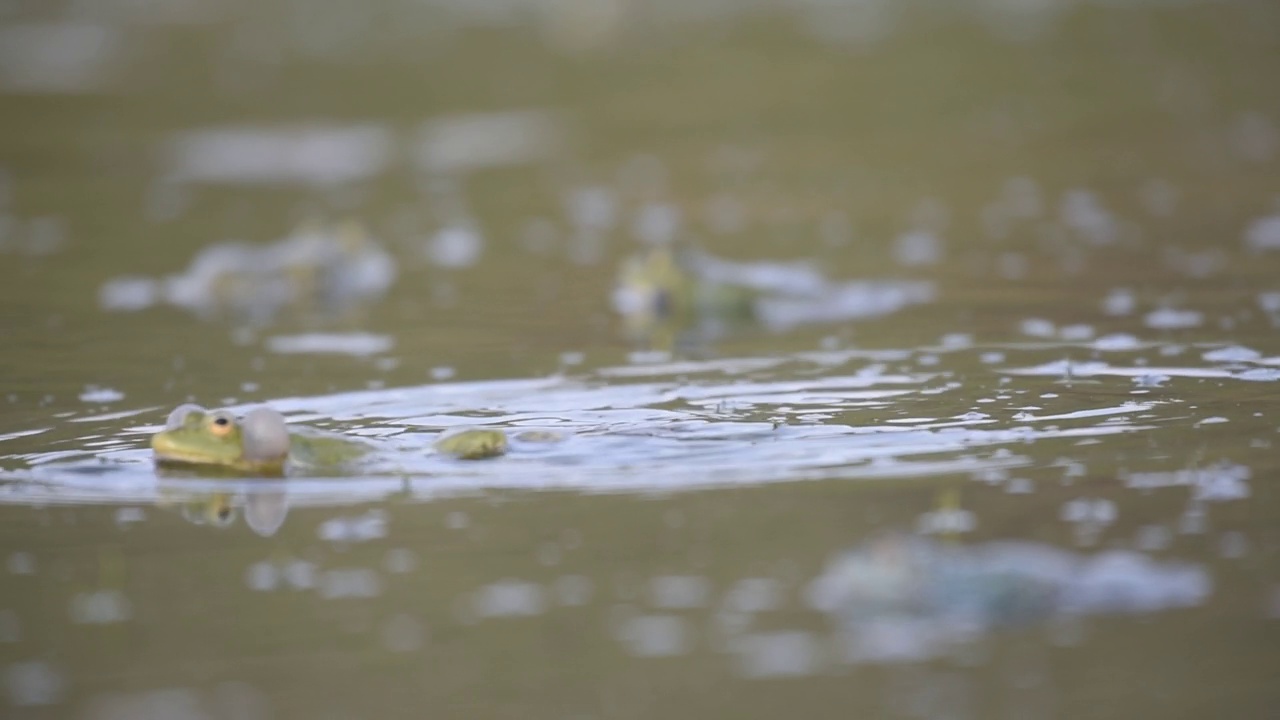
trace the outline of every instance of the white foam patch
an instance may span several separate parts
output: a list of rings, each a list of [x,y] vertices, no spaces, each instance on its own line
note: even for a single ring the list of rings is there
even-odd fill
[[[376,123],[341,125],[315,123],[277,126],[226,126],[186,131],[176,134],[167,145],[167,174],[170,181],[218,184],[336,184],[368,179],[379,175],[388,167],[392,154],[393,140],[388,128]]]
[[[266,346],[269,351],[278,354],[339,354],[359,356],[377,355],[387,352],[394,347],[394,341],[390,336],[365,333],[305,333],[307,334],[274,336],[266,339]]]
[[[1183,329],[1197,327],[1203,324],[1204,317],[1202,312],[1191,310],[1180,310],[1169,308],[1162,308],[1148,313],[1144,318],[1144,322],[1147,327],[1154,329]]]

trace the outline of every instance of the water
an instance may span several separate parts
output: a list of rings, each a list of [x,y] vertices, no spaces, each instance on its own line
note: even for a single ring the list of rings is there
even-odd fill
[[[1279,96],[1274,89],[1276,10],[1268,3],[626,3],[403,3],[314,4],[74,3],[43,13],[13,8],[0,25],[0,687],[5,717],[154,718],[422,717],[770,717],[1001,718],[1266,716],[1280,699],[1274,683],[1280,598],[1275,478],[1280,438]],[[186,401],[242,409],[266,402],[295,422],[359,436],[377,449],[367,462],[271,480],[158,470],[146,442],[172,408]],[[675,295],[616,285],[626,256],[688,239],[706,251],[708,280],[764,289],[753,318],[725,295],[703,290],[704,312],[664,317]],[[466,425],[503,428],[514,438],[507,457],[466,463],[430,451],[438,435]]]

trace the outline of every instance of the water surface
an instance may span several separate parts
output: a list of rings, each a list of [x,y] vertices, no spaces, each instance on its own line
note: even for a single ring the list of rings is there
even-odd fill
[[[1279,703],[1280,574],[1276,492],[1280,365],[1280,97],[1274,88],[1276,10],[1269,3],[889,3],[351,3],[99,4],[10,11],[0,29],[0,699],[13,718],[702,717],[1069,718],[1264,717]],[[293,421],[359,436],[378,449],[365,464],[276,480],[157,470],[146,443],[173,407],[185,401],[241,409],[267,402]],[[617,267],[639,247],[691,239],[757,281],[793,293],[758,322],[714,316],[658,325],[618,316]],[[561,442],[515,441],[506,458],[454,461],[430,451],[438,434],[466,426],[562,432]],[[815,274],[841,290],[822,303],[799,301]],[[218,262],[253,267],[227,285],[207,281]]]

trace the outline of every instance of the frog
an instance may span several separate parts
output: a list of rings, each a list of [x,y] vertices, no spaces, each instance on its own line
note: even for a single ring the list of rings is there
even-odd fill
[[[693,240],[686,238],[649,246],[623,259],[613,290],[613,307],[620,317],[625,336],[652,349],[688,355],[705,355],[711,343],[731,334],[759,328],[778,333],[803,324],[834,323],[884,315],[908,306],[931,301],[935,295],[932,283],[890,280],[878,281],[832,281],[812,262],[739,261],[717,256],[699,247]]]
[[[373,448],[366,443],[309,428],[290,429],[281,413],[266,406],[255,407],[241,417],[228,409],[208,410],[196,404],[185,403],[174,409],[167,418],[164,429],[152,436],[151,445],[156,461],[163,465],[214,467],[235,472],[276,476],[284,474],[287,467],[328,468],[349,464],[368,454]]]
[[[267,406],[256,407],[239,417],[230,409],[209,410],[192,403],[184,403],[170,412],[163,429],[151,438],[151,447],[157,463],[163,466],[179,466],[267,476],[283,476],[288,469],[332,469],[350,465],[369,455],[375,447],[365,442],[301,426],[290,427],[281,413]],[[462,460],[497,458],[508,451],[507,435],[500,429],[470,428],[441,437],[434,446],[438,452]]]
[[[694,248],[684,245],[659,245],[648,248],[623,260],[618,276],[614,299],[615,307],[627,318],[640,324],[667,321],[689,321],[708,316],[750,321],[755,317],[757,302],[763,294],[760,289],[743,284],[728,282],[707,271],[709,259]]]

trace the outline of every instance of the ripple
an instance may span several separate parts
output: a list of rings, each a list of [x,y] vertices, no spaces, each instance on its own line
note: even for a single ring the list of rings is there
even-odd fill
[[[233,493],[248,518],[269,498],[271,527],[277,527],[291,506],[348,504],[397,494],[420,502],[490,490],[605,492],[661,492],[827,479],[870,482],[900,482],[948,476],[985,477],[1031,466],[1044,451],[1019,448],[1084,445],[1127,434],[1153,432],[1176,418],[1186,427],[1232,418],[1201,413],[1188,418],[1171,392],[1182,378],[1266,381],[1280,374],[1274,367],[1120,365],[1124,350],[1166,347],[1129,336],[1103,336],[1117,362],[1058,360],[1018,366],[1016,360],[1062,351],[1059,344],[1008,345],[1002,355],[1013,366],[984,370],[988,378],[1015,383],[995,392],[984,381],[951,381],[949,368],[961,357],[977,357],[991,352],[969,340],[930,350],[939,361],[927,371],[901,371],[913,354],[902,350],[840,350],[767,358],[736,358],[608,367],[572,376],[433,384],[271,400],[291,423],[315,423],[364,438],[377,449],[370,460],[355,467],[293,476],[285,482],[217,480],[156,474],[144,438],[160,427],[136,422],[139,410],[70,419],[133,423],[115,431],[44,442],[40,451],[10,455],[0,488],[0,503],[155,503],[168,491]],[[514,442],[508,456],[489,462],[459,464],[429,450],[437,435],[457,428],[476,426],[552,433],[555,442]],[[316,530],[324,540],[346,544],[385,535],[385,518],[333,517]],[[1097,382],[1109,377],[1128,379],[1115,396],[1092,397],[1067,390],[1019,397],[1037,384],[1020,387],[1018,378]],[[1209,346],[1202,355],[1206,362],[1269,363],[1259,352],[1237,346]],[[1039,482],[1024,479],[1009,492],[1034,491]]]

